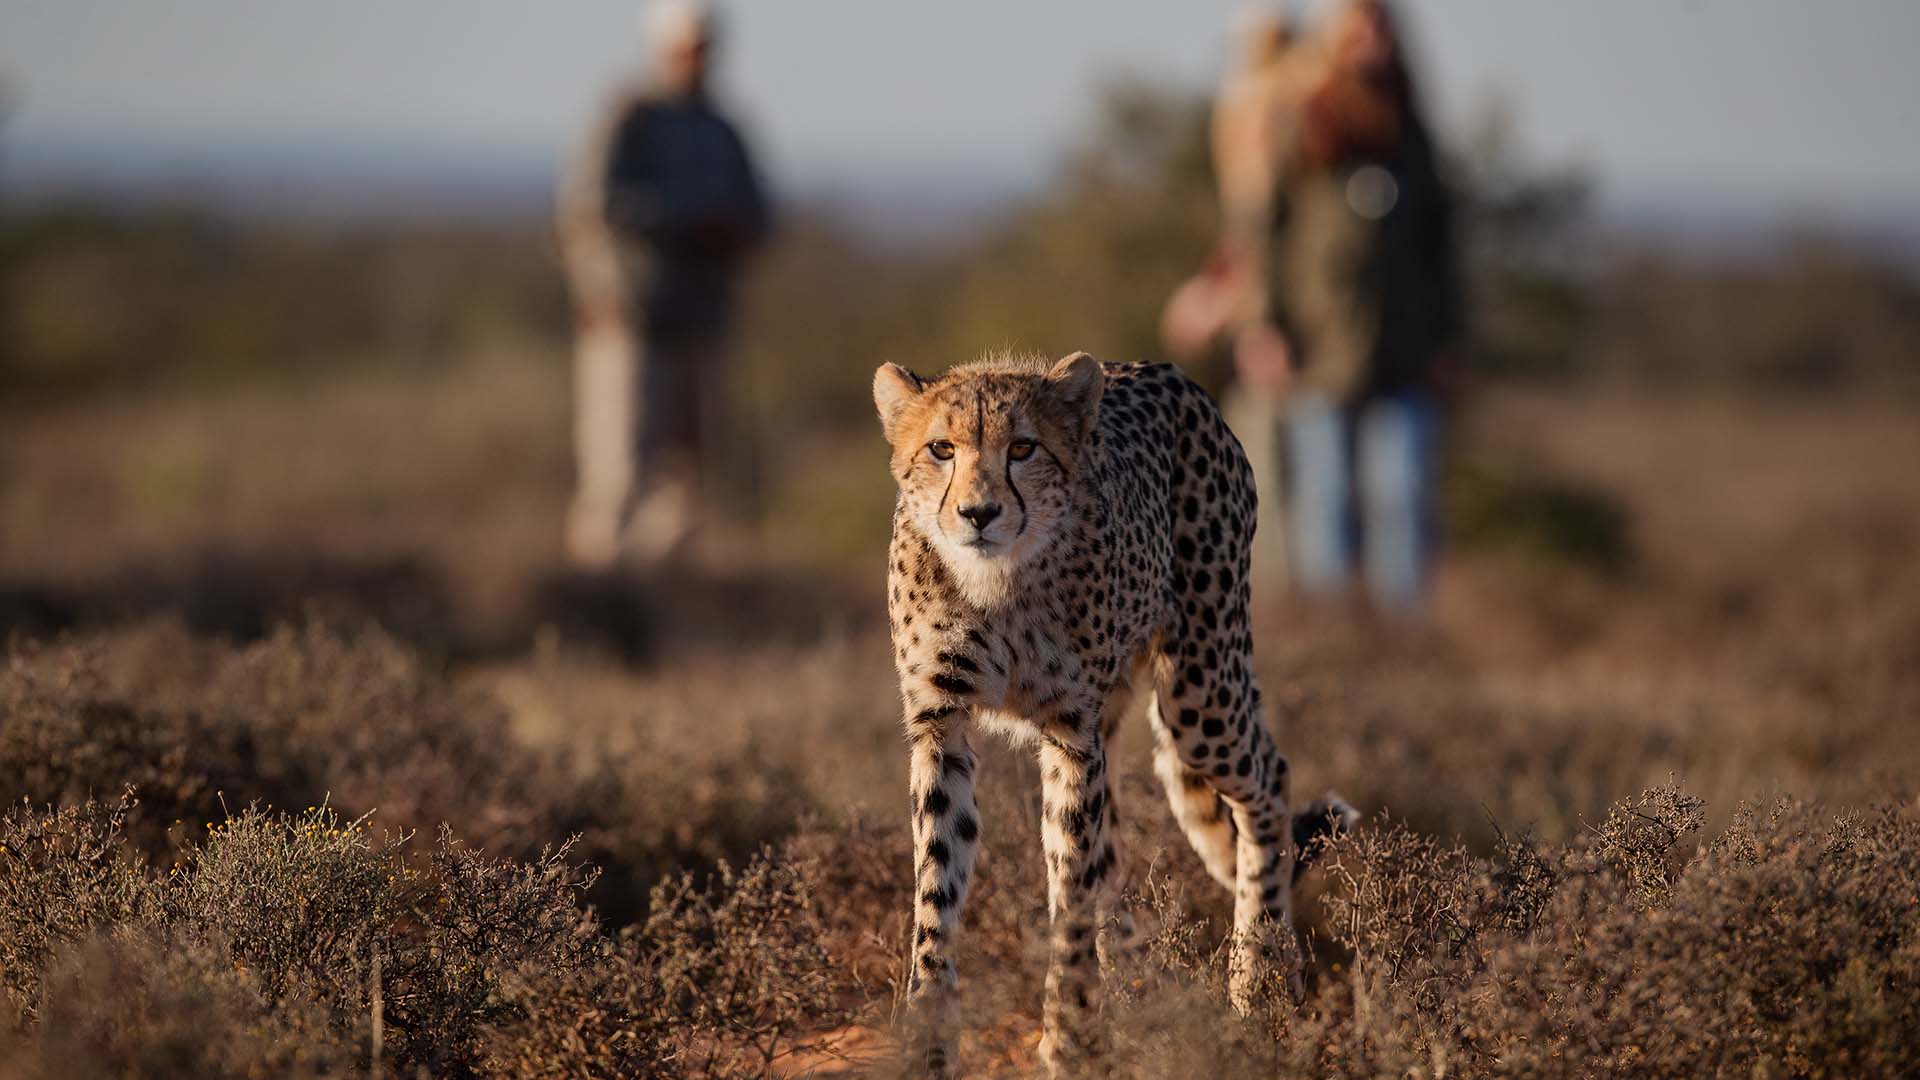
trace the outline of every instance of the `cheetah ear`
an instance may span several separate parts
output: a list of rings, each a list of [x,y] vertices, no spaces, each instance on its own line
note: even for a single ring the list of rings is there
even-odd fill
[[[1104,387],[1104,376],[1099,362],[1089,353],[1082,351],[1067,356],[1056,362],[1045,377],[1052,390],[1052,396],[1066,415],[1078,423],[1078,434],[1082,439],[1092,430],[1098,411],[1098,406]]]
[[[916,375],[898,364],[884,363],[876,371],[873,381],[873,395],[884,433],[890,443],[895,439],[900,421],[906,410],[918,397],[926,384]]]

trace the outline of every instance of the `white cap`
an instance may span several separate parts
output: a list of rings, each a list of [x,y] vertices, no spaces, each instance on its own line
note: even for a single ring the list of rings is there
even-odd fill
[[[647,7],[644,28],[645,39],[650,50],[658,55],[709,40],[714,36],[715,18],[711,6],[703,0],[651,0]]]

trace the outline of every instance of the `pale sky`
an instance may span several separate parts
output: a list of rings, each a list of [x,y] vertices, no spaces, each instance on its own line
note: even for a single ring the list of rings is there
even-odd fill
[[[640,5],[626,0],[0,0],[0,69],[25,90],[4,141],[14,165],[56,148],[112,147],[127,169],[160,158],[173,166],[314,148],[472,164],[546,162],[568,144],[608,78],[640,55]],[[1684,192],[1818,213],[1908,204],[1920,195],[1920,0],[1415,0],[1405,3],[1440,126],[1456,126],[1490,93],[1516,100],[1527,146],[1538,159],[1586,163],[1611,193]],[[1037,182],[1086,118],[1101,76],[1131,71],[1198,86],[1211,84],[1226,55],[1228,26],[1243,0],[739,0],[723,5],[732,33],[724,56],[726,94],[761,143],[771,172],[796,184],[844,181],[877,170],[971,182]]]

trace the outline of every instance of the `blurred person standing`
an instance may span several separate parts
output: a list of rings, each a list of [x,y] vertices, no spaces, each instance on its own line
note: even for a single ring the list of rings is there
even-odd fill
[[[747,256],[764,242],[770,224],[767,204],[744,140],[708,98],[709,74],[719,28],[712,10],[696,0],[653,0],[644,23],[652,68],[644,81],[617,94],[562,184],[557,228],[573,295],[575,326],[575,435],[578,487],[567,521],[568,558],[585,569],[603,569],[629,558],[645,562],[671,556],[690,539],[701,517],[703,482],[709,480],[728,411],[724,394],[733,294]]]
[[[1449,204],[1394,18],[1384,0],[1342,0],[1324,29],[1322,68],[1302,107],[1297,142],[1277,185],[1268,269],[1269,321],[1253,333],[1290,374],[1286,428],[1291,566],[1297,587],[1310,594],[1336,594],[1348,589],[1358,561],[1371,599],[1384,611],[1416,612],[1424,600],[1435,534],[1434,499],[1440,428],[1439,402],[1462,323]]]

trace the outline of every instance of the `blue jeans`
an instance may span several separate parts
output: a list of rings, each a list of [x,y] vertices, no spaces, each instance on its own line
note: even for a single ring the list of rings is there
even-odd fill
[[[1347,589],[1357,555],[1370,593],[1380,608],[1401,613],[1416,610],[1423,600],[1434,543],[1433,504],[1439,421],[1436,407],[1425,393],[1405,392],[1349,408],[1323,396],[1305,395],[1289,404],[1286,427],[1290,485],[1289,514],[1295,581],[1306,593],[1323,595]]]

